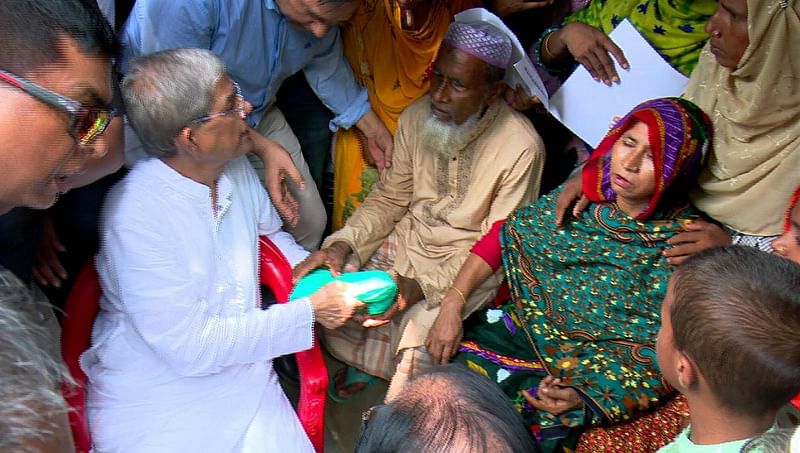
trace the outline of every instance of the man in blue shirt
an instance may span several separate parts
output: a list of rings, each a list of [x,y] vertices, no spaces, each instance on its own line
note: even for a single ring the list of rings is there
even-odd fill
[[[138,0],[121,33],[124,48],[120,63],[121,72],[126,72],[127,62],[135,56],[169,48],[191,47],[208,49],[220,55],[230,76],[240,84],[243,96],[255,107],[247,119],[251,126],[286,149],[306,181],[306,188],[292,190],[299,202],[299,224],[290,230],[305,248],[312,250],[318,247],[326,222],[325,210],[300,150],[300,145],[280,112],[274,105],[275,94],[283,81],[291,75],[302,70],[309,84],[326,106],[337,115],[330,123],[331,130],[356,126],[368,140],[370,153],[379,169],[389,166],[391,161],[392,138],[385,126],[371,109],[365,89],[357,84],[343,55],[339,31],[336,25],[349,19],[359,6],[361,0]],[[255,156],[251,161],[258,170],[261,163]],[[279,176],[275,169],[268,169],[270,178]]]

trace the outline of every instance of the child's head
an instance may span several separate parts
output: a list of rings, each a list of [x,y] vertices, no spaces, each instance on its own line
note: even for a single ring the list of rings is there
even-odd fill
[[[730,246],[705,251],[690,258],[673,273],[662,309],[662,323],[657,342],[658,361],[664,377],[677,389],[688,396],[696,395],[708,398],[727,411],[746,416],[760,416],[776,410],[800,391],[800,264],[747,247]]]

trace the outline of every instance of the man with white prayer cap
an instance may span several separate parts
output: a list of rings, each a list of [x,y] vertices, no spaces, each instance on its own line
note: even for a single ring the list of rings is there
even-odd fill
[[[386,400],[392,400],[412,376],[433,366],[424,344],[429,330],[439,316],[462,320],[491,301],[503,277],[500,272],[477,289],[467,300],[452,288],[453,280],[475,242],[487,232],[493,223],[537,197],[545,152],[541,139],[528,120],[502,102],[503,78],[511,56],[512,42],[502,31],[488,24],[452,23],[432,68],[431,92],[411,105],[399,118],[393,163],[360,207],[351,216],[344,227],[326,239],[322,249],[297,266],[298,275],[320,266],[330,268],[333,272],[381,268],[395,275],[400,290],[396,302],[381,316],[352,321],[337,330],[325,330],[323,341],[332,355],[349,365],[336,375],[329,394],[336,400],[345,400],[363,390],[375,377],[391,381]]]

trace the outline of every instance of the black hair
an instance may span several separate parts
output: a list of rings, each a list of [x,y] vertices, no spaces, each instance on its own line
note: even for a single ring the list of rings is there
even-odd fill
[[[64,37],[71,39],[77,46],[80,51],[89,55],[110,59],[118,53],[119,45],[112,28],[99,9],[95,0],[1,0],[0,5],[0,34],[2,41],[0,48],[0,68],[24,76],[44,66],[63,60],[63,47],[59,42]]]
[[[520,416],[502,390],[491,381],[459,364],[450,364],[434,368],[411,381],[406,389],[392,402],[373,409],[367,424],[356,444],[355,453],[385,453],[465,451],[502,453],[537,452],[538,448]]]

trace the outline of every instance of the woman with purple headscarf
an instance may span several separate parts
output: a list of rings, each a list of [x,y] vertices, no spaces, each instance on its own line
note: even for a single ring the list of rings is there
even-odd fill
[[[585,194],[593,203],[584,213],[561,229],[554,226],[556,191],[509,216],[500,233],[503,265],[512,297],[500,307],[488,309],[467,321],[458,359],[498,384],[511,398],[539,440],[543,451],[559,451],[563,446],[573,448],[578,434],[586,427],[625,421],[673,397],[672,390],[663,385],[655,358],[654,344],[659,324],[659,307],[665,293],[671,267],[661,253],[668,239],[697,213],[688,203],[687,193],[699,170],[702,158],[711,142],[710,119],[693,104],[673,97],[641,103],[611,129],[583,170]],[[467,296],[476,281],[493,272],[490,248],[480,242],[454,282],[452,291]]]

